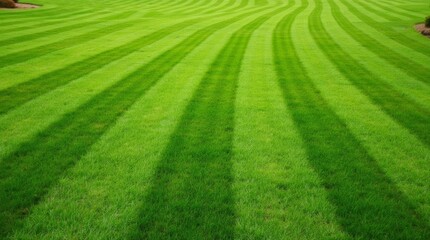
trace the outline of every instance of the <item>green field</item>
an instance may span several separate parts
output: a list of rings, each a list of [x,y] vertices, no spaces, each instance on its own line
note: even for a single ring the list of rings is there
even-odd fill
[[[43,7],[32,10],[0,10],[0,239],[330,239],[430,239],[430,40],[415,31],[414,26],[430,14],[430,2],[426,0],[75,0],[32,0]]]

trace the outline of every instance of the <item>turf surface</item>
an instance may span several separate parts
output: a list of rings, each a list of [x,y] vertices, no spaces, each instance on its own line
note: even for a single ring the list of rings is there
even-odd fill
[[[0,239],[430,239],[430,40],[414,32],[413,25],[430,13],[427,0],[93,0],[33,0],[43,8],[23,11],[0,10],[0,235]]]

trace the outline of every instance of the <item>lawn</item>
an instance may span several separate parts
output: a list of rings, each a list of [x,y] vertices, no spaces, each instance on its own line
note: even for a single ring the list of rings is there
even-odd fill
[[[31,0],[41,8],[22,10],[0,10],[0,239],[334,239],[430,239],[430,39],[415,31],[414,26],[430,14],[429,0],[49,0]]]

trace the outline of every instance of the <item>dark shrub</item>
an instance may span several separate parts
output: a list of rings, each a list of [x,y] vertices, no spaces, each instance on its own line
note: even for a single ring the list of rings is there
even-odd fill
[[[428,16],[425,21],[425,25],[426,27],[430,27],[430,16]]]
[[[12,0],[0,0],[0,7],[7,8],[14,8],[16,7],[14,1]]]

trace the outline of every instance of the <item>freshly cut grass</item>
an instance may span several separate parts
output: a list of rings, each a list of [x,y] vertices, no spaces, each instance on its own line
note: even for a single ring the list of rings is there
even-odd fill
[[[45,31],[33,33],[26,35],[21,35],[13,38],[3,39],[5,40],[0,40],[0,45],[5,46],[19,42],[23,42],[25,41],[32,40],[54,34],[60,33],[64,31],[70,31],[84,27],[85,27],[94,23],[96,22],[92,21],[84,22],[80,22],[75,24],[65,26],[52,29]],[[133,12],[129,12],[116,14],[105,17],[100,18],[96,21],[106,21],[120,18],[118,19],[124,18],[130,15]]]
[[[358,62],[353,60],[346,51],[338,47],[336,42],[327,33],[322,25],[322,21],[315,18],[310,23],[310,29],[317,41],[321,50],[322,48],[332,62],[337,65],[339,70],[347,76],[349,80],[367,95],[385,111],[404,126],[409,129],[426,144],[430,145],[430,136],[428,133],[430,130],[430,111],[426,108],[414,102],[406,97],[400,92],[396,90],[377,76],[374,75]],[[350,74],[357,71],[361,74]]]
[[[125,44],[123,46],[108,50],[91,57],[52,72],[50,72],[39,77],[11,87],[2,91],[0,95],[3,103],[4,103],[0,109],[0,113],[3,113],[40,95],[56,88],[78,78],[90,73],[111,62],[121,58],[144,46],[146,46],[160,39],[193,23],[194,21],[191,20],[171,26],[165,29],[155,32],[148,36],[144,36],[133,41]],[[60,74],[61,79],[57,79]]]
[[[393,28],[388,24],[381,23],[374,20],[370,17],[366,15],[366,13],[358,11],[356,7],[348,2],[343,0],[339,2],[345,5],[349,11],[350,11],[361,20],[365,24],[374,28],[386,35],[391,39],[401,44],[410,48],[414,51],[419,52],[426,54],[426,56],[430,56],[430,49],[426,46],[428,45],[425,39],[416,38],[416,33],[411,30],[408,35],[403,32],[393,31]],[[391,22],[389,23],[397,26],[400,24],[397,22]],[[410,36],[412,32],[414,37],[412,39]],[[383,14],[380,12],[376,12],[376,14]],[[407,23],[406,26],[411,25]],[[405,23],[402,20],[401,23]]]
[[[186,110],[186,114],[182,118],[168,145],[154,176],[153,184],[145,202],[142,212],[141,232],[135,239],[162,239],[174,236],[181,239],[198,239],[202,238],[219,239],[233,239],[235,217],[233,205],[232,179],[232,145],[234,122],[234,106],[238,76],[241,68],[241,64],[246,48],[253,31],[261,25],[272,15],[281,11],[277,10],[264,16],[257,18],[234,33],[211,66],[202,81]]]
[[[429,69],[425,62],[430,58],[430,41],[415,32],[411,26],[423,19],[426,0],[365,1],[357,0],[186,0],[164,1],[147,0],[101,1],[35,0],[42,8],[32,11],[0,11],[0,44],[3,49],[0,53],[0,238],[9,239],[430,239],[430,140]]]
[[[300,63],[293,60],[298,58],[292,42],[285,39],[292,34],[290,30],[294,17],[287,17],[278,27],[274,34],[279,34],[274,39],[274,59],[280,83],[287,105],[291,111],[297,127],[305,143],[310,163],[319,175],[328,192],[330,201],[337,207],[336,212],[339,222],[352,237],[363,238],[407,238],[424,239],[428,236],[429,228],[428,224],[404,195],[395,186],[351,133],[342,121],[333,111],[324,100]],[[322,23],[320,17],[323,5],[317,0],[314,12],[311,14],[310,29],[315,33],[318,29],[321,37]],[[368,223],[363,227],[362,222]]]
[[[46,193],[45,189],[55,182],[62,173],[79,159],[87,150],[110,126],[125,111],[146,91],[194,48],[217,30],[243,18],[249,14],[242,14],[231,19],[220,22],[198,31],[176,46],[135,71],[125,78],[97,95],[74,112],[68,114],[45,130],[46,134],[42,133],[22,145],[17,151],[12,153],[1,162],[0,170],[2,194],[0,198],[3,203],[1,207],[2,232],[7,233],[9,228],[13,228],[15,223],[20,217],[25,216],[31,206],[36,203]],[[50,159],[43,164],[39,163],[40,158]],[[100,112],[107,112],[101,116]],[[32,199],[25,196],[33,196]],[[142,77],[145,81],[141,82]]]

